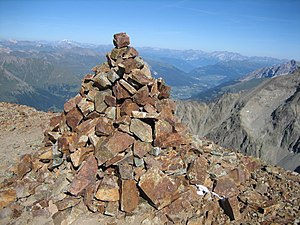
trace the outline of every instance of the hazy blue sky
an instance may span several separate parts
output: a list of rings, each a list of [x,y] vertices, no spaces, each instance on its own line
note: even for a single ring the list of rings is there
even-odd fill
[[[208,51],[224,50],[236,52],[247,55],[270,56],[289,59],[294,58],[300,61],[300,0],[160,0],[101,0],[95,1],[81,0],[0,0],[0,38],[10,38],[26,40],[54,40],[69,39],[81,42],[101,44],[112,44],[112,35],[117,32],[125,31],[131,36],[132,46],[142,47],[146,46],[179,49],[198,49]]]

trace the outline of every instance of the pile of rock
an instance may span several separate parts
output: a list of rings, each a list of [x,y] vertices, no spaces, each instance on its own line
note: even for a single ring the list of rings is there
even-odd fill
[[[114,35],[115,48],[107,56],[107,62],[94,68],[94,74],[89,74],[84,77],[80,93],[65,103],[63,114],[52,118],[50,124],[51,128],[45,132],[45,146],[34,154],[25,154],[14,171],[15,175],[0,184],[0,220],[4,218],[2,223],[13,222],[20,225],[25,221],[32,224],[80,224],[84,223],[105,224],[225,224],[233,220],[237,223],[270,223],[276,221],[281,224],[294,223],[299,222],[300,188],[300,175],[262,164],[259,160],[220,147],[208,141],[190,137],[185,128],[174,115],[175,104],[169,97],[170,88],[160,79],[154,79],[151,75],[148,65],[139,57],[137,51],[129,45],[129,37],[124,33]],[[204,195],[199,195],[196,185],[202,185],[210,191]],[[220,200],[211,191],[224,198]]]
[[[52,119],[53,128],[46,133],[46,144],[54,147],[51,151],[53,157],[50,169],[57,167],[65,160],[70,161],[77,172],[68,191],[74,196],[83,196],[86,204],[92,211],[103,210],[104,201],[111,205],[118,201],[123,212],[131,212],[137,207],[140,195],[146,196],[157,209],[165,207],[178,197],[180,190],[180,185],[176,183],[175,178],[186,173],[186,166],[180,154],[183,147],[189,143],[184,126],[178,122],[174,114],[175,105],[173,101],[169,99],[170,87],[166,86],[163,80],[152,78],[148,65],[138,56],[138,52],[132,47],[127,46],[130,44],[129,37],[124,33],[114,34],[115,47],[107,56],[107,62],[92,69],[96,74],[89,74],[84,77],[80,93],[65,103],[62,115]],[[41,158],[46,159],[42,154]]]

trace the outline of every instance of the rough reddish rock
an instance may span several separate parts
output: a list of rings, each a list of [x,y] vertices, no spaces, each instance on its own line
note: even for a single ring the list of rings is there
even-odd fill
[[[206,159],[202,157],[197,157],[191,164],[187,172],[187,176],[191,184],[204,184],[205,182],[205,181],[209,175],[207,171],[208,167],[208,164]]]
[[[80,95],[76,95],[76,96],[68,100],[64,105],[64,110],[67,114],[70,111],[74,108],[75,108],[77,104],[81,101],[82,97]]]
[[[83,118],[83,116],[81,112],[75,107],[67,113],[66,117],[66,121],[69,127],[73,130],[75,130],[75,129],[80,122]]]
[[[82,147],[78,148],[75,152],[70,154],[70,158],[74,167],[79,167],[84,160],[88,157],[89,153],[93,152],[94,150],[94,148],[88,147]]]
[[[31,155],[27,154],[26,154],[21,157],[21,160],[17,167],[17,174],[18,178],[22,179],[28,172],[30,172],[33,166],[32,161]]]
[[[111,83],[107,77],[107,74],[105,73],[100,73],[96,75],[93,80],[94,80],[94,85],[100,89],[100,90],[104,90],[110,87],[111,85]]]
[[[114,157],[120,152],[121,152],[125,151],[128,147],[134,143],[134,138],[128,134],[119,131],[115,131],[111,136],[107,137],[102,141],[98,142],[97,146],[95,148],[95,155],[98,160],[98,164],[101,165]]]
[[[114,130],[113,123],[113,121],[112,120],[105,117],[99,117],[97,121],[97,125],[95,127],[95,134],[99,136],[104,135],[104,136],[108,136],[112,134]]]
[[[137,91],[137,92],[133,97],[133,101],[138,104],[143,106],[144,105],[150,102],[151,102],[151,100],[149,96],[149,91],[147,86],[145,86],[143,87]]]
[[[135,103],[131,101],[133,100],[127,99],[126,99],[123,104],[122,104],[120,108],[120,112],[121,116],[126,115],[127,115],[131,116],[132,112],[133,111],[137,111],[139,110],[139,106]]]
[[[134,155],[139,157],[140,158],[144,157],[149,151],[150,153],[151,147],[152,147],[150,143],[146,143],[141,141],[135,141],[133,148]]]
[[[118,33],[113,36],[114,37],[113,42],[116,48],[122,48],[127,46],[130,45],[130,39],[128,35],[124,32],[120,33]]]
[[[106,95],[104,99],[105,103],[109,106],[116,106],[116,98],[114,96],[108,95],[107,96]]]
[[[125,67],[124,68],[124,72],[127,74],[129,74],[133,71],[131,70],[138,69],[139,65],[139,64],[136,60],[132,58],[127,58],[129,59],[124,59],[126,60],[122,61],[121,66]]]
[[[90,112],[94,111],[94,103],[90,101],[89,102],[86,98],[82,98],[82,100],[78,103],[78,107],[85,118]]]
[[[120,197],[119,191],[119,187],[117,181],[117,177],[113,176],[105,176],[102,181],[95,195],[96,198],[102,201],[106,201],[110,202],[114,201],[118,201]]]
[[[185,140],[180,134],[176,133],[171,133],[171,134],[160,136],[155,139],[154,144],[154,145],[162,148],[173,147],[180,146],[182,144],[186,144]]]
[[[154,82],[153,78],[149,78],[151,77],[145,75],[142,71],[137,69],[133,69],[130,75],[129,74],[129,78],[141,85],[149,85],[153,83]]]
[[[229,197],[235,196],[238,192],[238,189],[234,181],[227,176],[225,176],[218,178],[218,180],[216,181],[216,185],[214,189],[214,192],[220,195],[220,196]]]
[[[119,82],[131,95],[134,95],[137,91],[134,87],[124,80],[122,79],[120,79]]]
[[[88,185],[95,182],[95,180],[98,168],[97,162],[96,158],[92,155],[88,157],[83,165],[79,171],[76,175],[70,186],[69,191],[72,194],[76,196],[82,194],[82,193]]]
[[[149,170],[143,175],[141,177],[138,185],[151,201],[157,209],[161,209],[168,205],[174,200],[179,197],[178,185],[169,177],[164,174],[157,169],[158,168],[154,168]]]
[[[122,180],[121,185],[121,191],[120,206],[121,210],[128,213],[133,211],[137,208],[139,201],[139,194],[138,190],[136,186],[136,182],[133,180]]]
[[[152,129],[150,125],[144,122],[139,119],[132,119],[131,122],[130,127],[130,131],[135,134],[138,138],[144,142],[151,142],[153,141],[152,136]]]
[[[118,167],[120,176],[122,180],[129,180],[133,179],[133,170],[132,165],[126,164],[120,164]]]
[[[112,94],[113,93],[109,90],[104,90],[106,91],[99,92],[96,94],[95,99],[95,110],[100,113],[103,113],[108,106],[105,102],[104,99],[105,101],[106,96],[111,96]]]
[[[12,189],[7,189],[9,190],[1,190],[0,193],[0,209],[4,208],[5,207],[12,202],[14,202],[16,199],[17,198],[16,191]]]
[[[126,50],[125,54],[123,56],[124,59],[129,58],[134,58],[138,56],[139,55],[138,51],[134,48],[132,47],[128,47]]]
[[[129,92],[123,87],[120,85],[118,81],[117,82],[113,87],[113,92],[117,100],[129,98],[130,96]]]
[[[107,138],[108,141],[104,142],[103,147],[104,147],[108,149],[113,153],[115,154],[121,152],[125,150],[131,145],[134,143],[134,138],[126,133],[115,131],[113,135]]]

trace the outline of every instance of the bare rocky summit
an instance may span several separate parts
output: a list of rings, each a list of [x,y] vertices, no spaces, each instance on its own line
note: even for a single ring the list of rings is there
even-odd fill
[[[258,160],[220,147],[209,141],[197,139],[189,134],[186,128],[174,114],[175,104],[169,97],[170,89],[162,79],[154,79],[147,65],[130,44],[129,37],[124,33],[114,35],[114,48],[107,56],[107,62],[93,68],[94,73],[84,76],[80,93],[65,103],[63,113],[52,118],[45,134],[44,145],[34,152],[23,155],[11,174],[0,184],[0,221],[4,224],[187,224],[245,224],[262,223],[295,224],[299,223],[300,187],[300,178],[299,174],[263,164]],[[203,194],[197,185],[206,188]]]

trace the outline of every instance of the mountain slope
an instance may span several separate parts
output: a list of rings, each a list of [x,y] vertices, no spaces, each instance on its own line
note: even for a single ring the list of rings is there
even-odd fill
[[[232,93],[236,93],[242,91],[246,91],[251,89],[257,86],[264,81],[269,78],[281,76],[289,74],[294,72],[298,68],[300,64],[294,60],[293,60],[274,66],[269,66],[260,68],[249,73],[244,73],[237,74],[230,79],[229,77],[226,77],[221,84],[199,93],[193,95],[192,98],[193,99],[204,101],[210,101],[218,97],[227,92]],[[245,72],[246,66],[242,67],[241,65],[241,69]],[[248,67],[251,68],[251,66]]]
[[[279,164],[290,169],[295,169],[300,163],[296,160],[293,161],[293,156],[299,153],[300,121],[299,99],[300,93],[300,70],[290,75],[281,76],[266,80],[261,84],[247,92],[224,95],[215,102],[209,104],[192,102],[187,103],[182,101],[178,103],[177,114],[188,124],[193,132],[206,137],[215,141],[222,146],[230,148],[238,149],[247,154],[259,157],[273,164]],[[287,156],[291,160],[285,160]]]

